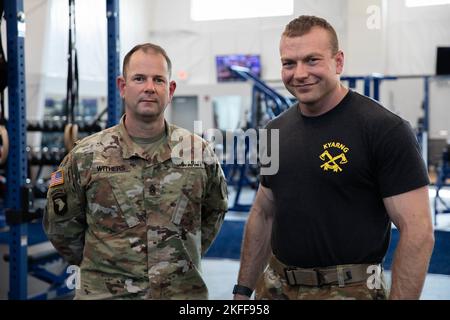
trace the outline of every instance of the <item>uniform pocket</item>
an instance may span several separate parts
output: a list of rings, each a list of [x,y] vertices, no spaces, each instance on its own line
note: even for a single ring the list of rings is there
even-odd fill
[[[89,211],[87,215],[88,223],[99,238],[102,238],[116,234],[128,229],[134,227],[140,223],[138,212],[140,212],[138,203],[142,202],[142,183],[140,184],[126,173],[106,174],[101,173],[93,175],[92,180],[86,192]]]
[[[109,177],[108,180],[114,194],[115,199],[125,220],[129,228],[134,227],[140,223],[139,215],[139,203],[142,203],[143,199],[143,185],[135,182],[134,179],[131,179],[131,183],[126,181],[130,178],[122,175],[114,175],[116,176]]]

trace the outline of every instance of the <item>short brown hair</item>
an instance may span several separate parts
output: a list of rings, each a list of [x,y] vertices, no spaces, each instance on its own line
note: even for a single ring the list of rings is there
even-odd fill
[[[148,51],[152,51],[159,54],[163,55],[167,63],[169,74],[169,78],[171,77],[172,65],[171,61],[166,52],[163,48],[155,44],[149,43],[145,43],[143,44],[139,44],[135,46],[125,55],[122,68],[123,75],[126,79],[126,73],[132,54],[140,50],[144,51],[146,54]]]
[[[329,32],[330,38],[330,43],[333,55],[338,52],[339,48],[338,38],[335,29],[325,19],[315,16],[301,15],[288,23],[286,26],[282,36],[291,37],[297,37],[302,36],[310,32],[313,27],[319,27],[324,29]]]

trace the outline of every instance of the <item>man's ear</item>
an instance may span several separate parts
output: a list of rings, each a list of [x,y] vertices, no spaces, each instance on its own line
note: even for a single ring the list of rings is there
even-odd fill
[[[169,96],[171,102],[173,96],[176,89],[176,82],[172,80],[171,82],[170,80],[169,87]]]
[[[124,94],[124,91],[126,84],[125,78],[123,76],[119,76],[118,78],[117,76],[116,83],[120,93],[121,98],[123,98]]]
[[[343,51],[338,51],[335,56],[336,66],[336,74],[342,74],[344,66],[344,55]]]

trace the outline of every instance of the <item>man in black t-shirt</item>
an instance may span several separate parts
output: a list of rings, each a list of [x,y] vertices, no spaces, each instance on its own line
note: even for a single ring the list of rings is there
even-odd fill
[[[267,129],[279,129],[279,171],[273,175],[262,175],[260,185],[246,225],[238,281],[234,289],[235,299],[246,299],[256,287],[256,299],[384,299],[388,297],[381,266],[389,244],[391,221],[399,228],[400,238],[393,261],[390,299],[419,299],[434,243],[428,194],[429,179],[417,142],[409,124],[374,101],[344,87],[339,78],[344,66],[344,54],[339,49],[336,33],[328,22],[318,17],[300,16],[287,25],[280,42],[283,81],[287,89],[300,101],[267,125]]]

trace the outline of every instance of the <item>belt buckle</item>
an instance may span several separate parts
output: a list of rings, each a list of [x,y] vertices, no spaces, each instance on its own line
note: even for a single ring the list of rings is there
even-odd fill
[[[289,285],[302,285],[316,287],[321,287],[324,283],[322,275],[319,271],[315,269],[309,270],[299,270],[295,268],[285,268],[284,271],[285,275],[285,279],[286,279]],[[302,273],[303,275],[307,275],[307,281],[299,281],[295,275],[296,270]]]
[[[295,269],[293,268],[284,268],[284,272],[285,278],[287,281],[289,285],[294,286],[292,285],[297,285],[297,281],[294,273]]]
[[[324,279],[322,274],[319,270],[315,269],[314,269],[310,271],[315,274],[315,280],[317,284],[312,286],[320,287],[325,284]]]

